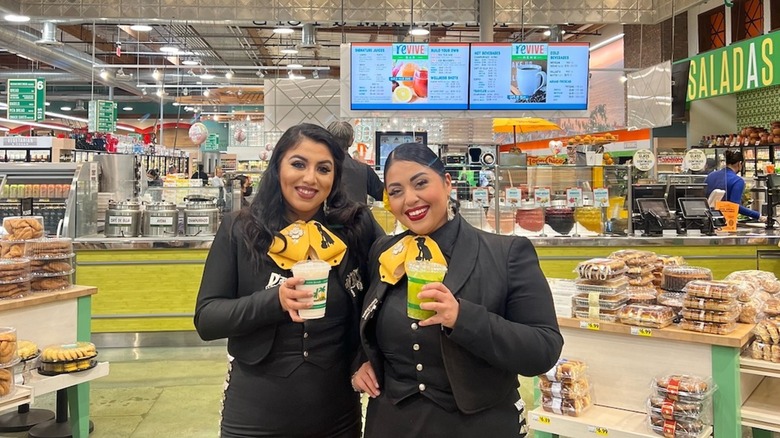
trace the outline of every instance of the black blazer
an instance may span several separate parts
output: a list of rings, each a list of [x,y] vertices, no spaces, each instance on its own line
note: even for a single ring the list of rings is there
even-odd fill
[[[527,238],[495,235],[478,230],[457,215],[455,219],[461,222],[444,283],[458,299],[460,304],[459,315],[453,330],[443,329],[441,333],[441,352],[457,406],[461,412],[469,414],[488,409],[518,389],[517,375],[532,376],[544,373],[554,366],[561,353],[563,342],[558,326],[549,285],[540,268],[536,252]],[[371,283],[365,299],[360,325],[362,345],[383,387],[383,357],[376,344],[374,315],[380,310],[389,285],[378,280],[378,256],[409,232],[398,236],[382,238],[372,246],[370,271]]]
[[[224,217],[207,257],[195,309],[194,323],[199,336],[205,340],[228,338],[228,353],[247,364],[258,364],[268,355],[273,344],[277,324],[291,321],[288,313],[282,309],[278,296],[278,288],[286,278],[291,277],[291,272],[278,267],[267,255],[263,254],[265,262],[258,271],[251,262],[250,254],[245,245],[243,227],[236,223],[236,213]],[[364,287],[367,283],[366,260],[359,260],[354,250],[348,248],[344,260],[336,268],[339,280],[349,295],[353,306],[352,319],[354,337],[349,340],[352,352],[359,344],[357,330]],[[362,253],[366,254],[376,237],[384,234],[366,209],[361,216],[365,229],[370,231],[360,240],[364,247]],[[328,225],[328,229],[346,242],[344,235],[338,227]]]

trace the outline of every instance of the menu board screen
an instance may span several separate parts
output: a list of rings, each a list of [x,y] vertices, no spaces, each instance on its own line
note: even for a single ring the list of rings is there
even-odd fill
[[[352,43],[351,48],[351,110],[399,110],[403,109],[422,110],[466,110],[468,104],[469,44],[377,43]]]
[[[587,110],[589,47],[588,43],[472,43],[471,50],[469,109],[481,110]]]

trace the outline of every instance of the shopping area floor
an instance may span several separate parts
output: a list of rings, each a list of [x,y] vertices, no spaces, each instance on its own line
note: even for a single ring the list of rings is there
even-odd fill
[[[106,377],[93,381],[91,385],[91,417],[96,427],[90,438],[215,438],[219,436],[219,411],[227,363],[225,345],[202,347],[151,348],[105,348],[100,351],[100,360],[110,362],[110,373]],[[55,400],[53,394],[37,397],[33,407],[54,410]],[[28,433],[0,433],[0,438],[26,438]],[[528,389],[524,388],[523,397],[529,397]]]

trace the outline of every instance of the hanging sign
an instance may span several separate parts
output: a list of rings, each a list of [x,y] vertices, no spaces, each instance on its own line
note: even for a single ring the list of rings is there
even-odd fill
[[[648,171],[652,169],[655,165],[655,156],[653,152],[647,149],[643,149],[637,151],[633,156],[632,161],[635,168],[640,171]]]
[[[46,88],[45,79],[39,78],[37,79],[8,79],[6,88],[7,92],[7,118],[11,120],[39,122],[45,120],[45,104]]]
[[[704,170],[706,163],[707,158],[705,152],[699,149],[690,149],[686,154],[684,160],[684,167],[692,171],[697,172]]]

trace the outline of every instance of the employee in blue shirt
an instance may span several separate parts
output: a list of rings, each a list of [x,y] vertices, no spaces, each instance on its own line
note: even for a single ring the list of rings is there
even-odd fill
[[[745,181],[739,174],[744,165],[743,153],[736,151],[726,150],[724,154],[725,155],[726,165],[724,168],[711,173],[705,178],[707,198],[716,189],[725,190],[724,200],[734,203],[739,204],[739,214],[764,222],[767,219],[758,212],[742,206],[741,200],[745,185]]]

